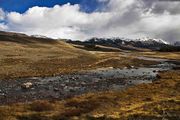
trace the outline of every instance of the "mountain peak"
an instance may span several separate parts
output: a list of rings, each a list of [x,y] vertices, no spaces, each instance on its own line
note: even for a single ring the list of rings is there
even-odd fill
[[[158,42],[159,43],[168,45],[169,43],[166,41],[162,39],[158,39],[146,37],[137,39],[135,40],[140,41],[150,42],[148,43],[152,42],[150,43],[154,42]]]

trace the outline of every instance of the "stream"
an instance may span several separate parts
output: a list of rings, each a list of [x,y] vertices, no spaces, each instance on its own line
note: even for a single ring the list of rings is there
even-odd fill
[[[145,83],[151,83],[156,80],[158,80],[158,72],[161,71],[166,71],[172,69],[178,65],[174,64],[165,59],[161,59],[142,57],[136,57],[139,59],[147,60],[160,61],[161,63],[160,64],[149,66],[147,69],[146,67],[134,68],[134,66],[131,66],[131,68],[116,69],[111,67],[107,68],[101,68],[93,70],[87,71],[82,71],[77,73],[64,75],[61,75],[53,77],[36,77],[24,78],[13,80],[0,80],[0,104],[7,104],[21,102],[27,102],[35,100],[40,100],[45,99],[52,100],[56,99],[59,100],[90,92],[95,92],[113,90],[121,90],[134,85]],[[22,84],[27,83],[27,82],[32,84],[31,87],[27,88],[26,89],[22,88]]]

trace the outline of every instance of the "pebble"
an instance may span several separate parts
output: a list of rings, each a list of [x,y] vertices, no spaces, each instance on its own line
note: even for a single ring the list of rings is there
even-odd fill
[[[67,85],[65,84],[61,84],[62,87],[65,87]]]
[[[60,90],[57,88],[52,89],[56,92]]]
[[[32,87],[34,85],[30,82],[25,82],[27,83],[23,83],[21,86],[22,89],[28,89]]]
[[[5,93],[0,93],[0,96],[5,96]]]

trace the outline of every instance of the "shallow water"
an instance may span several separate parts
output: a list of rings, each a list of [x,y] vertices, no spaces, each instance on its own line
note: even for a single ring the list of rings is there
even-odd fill
[[[169,60],[167,59],[157,58],[145,57],[143,56],[139,56],[135,58],[137,58],[143,60],[155,61],[160,62],[164,62]]]
[[[62,75],[54,77],[44,77],[46,78],[38,77],[24,78],[15,80],[7,81],[0,81],[0,104],[4,104],[18,102],[23,102],[35,100],[40,99],[62,99],[89,92],[101,91],[112,90],[119,90],[124,89],[130,86],[145,83],[150,83],[157,79],[156,77],[158,73],[158,71],[163,71],[171,69],[175,65],[164,62],[164,63],[152,66],[149,68],[132,68],[130,69],[126,68],[122,69],[106,68],[102,68],[94,70],[86,71],[81,72],[68,75]],[[22,90],[21,85],[26,82],[30,82],[33,84],[32,88],[28,89],[23,89]]]

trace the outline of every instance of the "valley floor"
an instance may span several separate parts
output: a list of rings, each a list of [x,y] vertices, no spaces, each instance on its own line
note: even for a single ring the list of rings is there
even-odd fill
[[[68,99],[64,101],[36,101],[31,103],[25,104],[16,104],[9,106],[0,106],[0,115],[2,120],[62,120],[70,119],[77,120],[83,119],[81,120],[105,120],[103,119],[114,120],[118,119],[127,120],[125,119],[132,120],[150,120],[154,119],[160,120],[165,119],[172,120],[176,120],[180,119],[180,74],[179,76],[180,70],[176,71],[172,70],[173,71],[164,72],[160,73],[161,79],[158,81],[148,84],[142,84],[128,89],[120,92],[114,91],[94,93],[84,94],[84,95]]]
[[[63,100],[55,99],[47,100],[39,99],[30,101],[25,99],[22,103],[17,103],[13,100],[13,104],[10,104],[11,98],[6,99],[5,104],[0,106],[0,120],[59,120],[80,119],[84,120],[125,119],[136,119],[140,120],[149,119],[171,119],[175,120],[180,119],[180,73],[179,66],[177,66],[173,69],[160,72],[157,76],[158,80],[151,83],[132,86],[120,91],[113,91],[109,90],[97,92],[90,91],[85,94],[73,97],[67,98]],[[142,67],[148,67],[152,65],[156,65],[162,62],[158,59],[154,58],[161,58],[176,64],[179,65],[180,57],[180,53],[178,52],[167,53],[155,52],[116,51],[117,52],[111,51],[89,51],[76,48],[71,45],[64,42],[60,42],[55,44],[22,44],[3,42],[1,40],[0,47],[0,51],[2,51],[0,55],[0,78],[3,82],[7,81],[7,91],[9,90],[13,93],[10,89],[17,85],[21,86],[21,84],[15,81],[20,78],[39,77],[53,76],[75,74],[81,71],[86,71],[95,70],[99,68],[109,68],[114,69],[118,68],[123,69],[136,69]],[[4,92],[0,97],[7,97]],[[8,86],[11,81],[15,83],[10,86]],[[0,94],[2,91],[3,85],[0,89]]]

